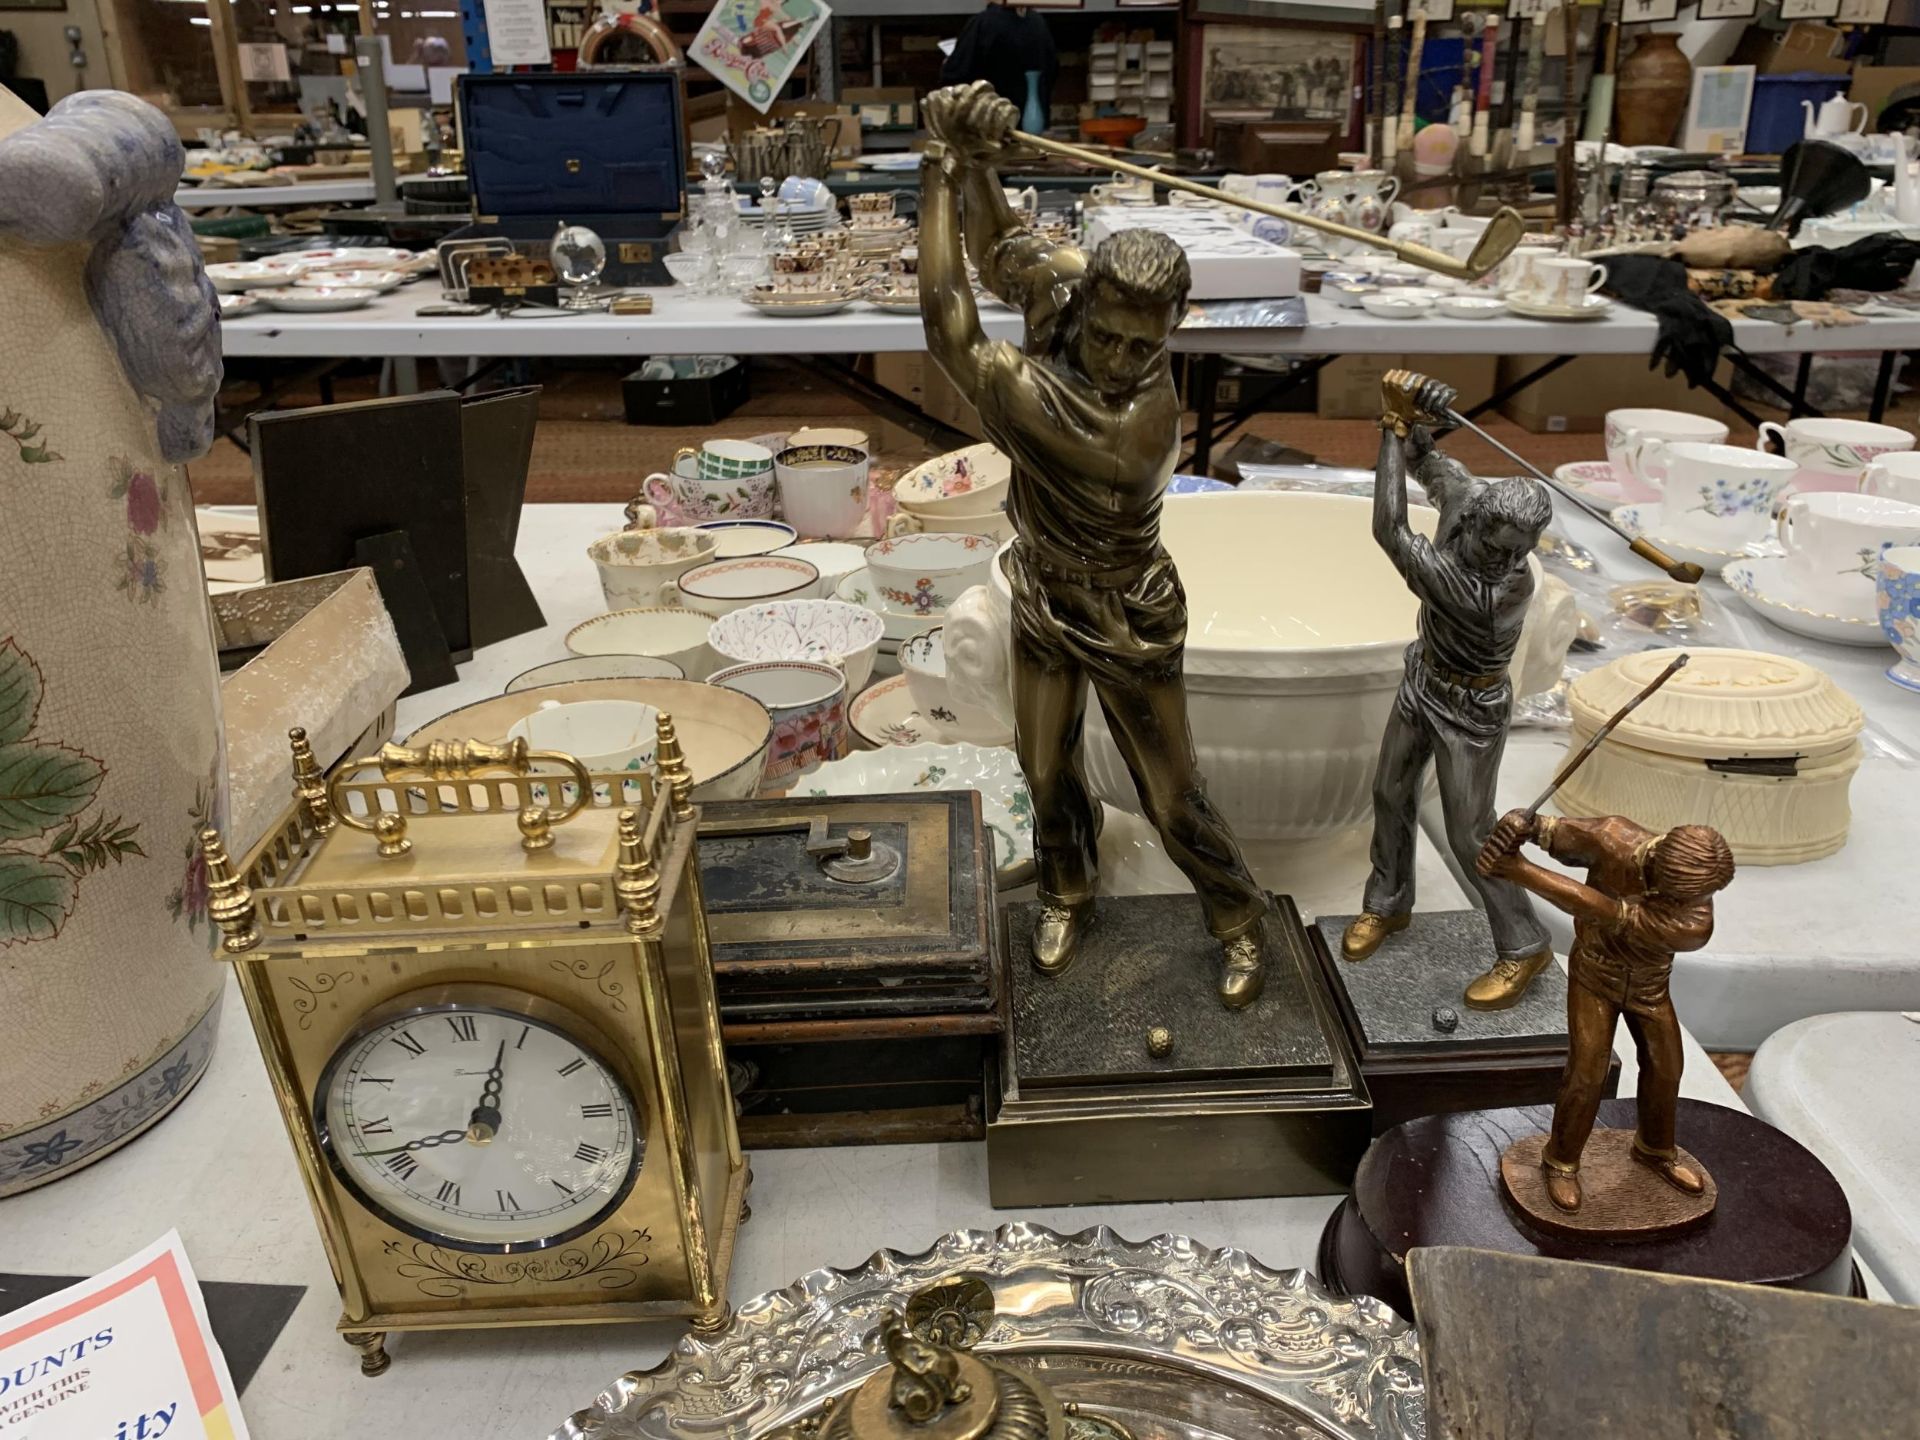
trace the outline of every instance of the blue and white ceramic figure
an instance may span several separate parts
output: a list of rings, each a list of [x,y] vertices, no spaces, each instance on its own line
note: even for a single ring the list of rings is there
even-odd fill
[[[1906,689],[1920,693],[1920,546],[1891,547],[1881,554],[1877,578],[1877,613],[1882,632],[1902,657],[1886,673],[1888,679]]]

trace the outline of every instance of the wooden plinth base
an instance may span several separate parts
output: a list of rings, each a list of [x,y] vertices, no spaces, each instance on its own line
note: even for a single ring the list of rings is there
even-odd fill
[[[1678,1107],[1678,1135],[1717,1185],[1715,1209],[1692,1229],[1658,1238],[1553,1233],[1524,1217],[1502,1192],[1501,1159],[1515,1143],[1548,1130],[1552,1108],[1540,1106],[1437,1115],[1406,1122],[1374,1140],[1358,1168],[1352,1191],[1323,1229],[1317,1266],[1320,1278],[1339,1293],[1374,1295],[1411,1319],[1404,1257],[1422,1245],[1463,1246],[1838,1295],[1857,1293],[1850,1246],[1851,1216],[1844,1192],[1819,1160],[1788,1136],[1745,1113],[1684,1098]],[[1636,1117],[1632,1100],[1607,1100],[1600,1107],[1601,1126],[1630,1131]],[[1583,1159],[1583,1182],[1597,1159],[1598,1135]],[[1648,1171],[1646,1180],[1668,1189]]]
[[[1500,1158],[1502,1190],[1528,1223],[1555,1235],[1588,1241],[1644,1242],[1682,1234],[1704,1223],[1714,1210],[1719,1189],[1703,1163],[1682,1148],[1678,1159],[1704,1178],[1706,1190],[1696,1196],[1682,1192],[1632,1156],[1634,1132],[1622,1129],[1596,1129],[1582,1154],[1579,1175],[1582,1197],[1578,1211],[1562,1211],[1549,1197],[1541,1156],[1548,1138],[1545,1134],[1530,1135],[1511,1144]]]

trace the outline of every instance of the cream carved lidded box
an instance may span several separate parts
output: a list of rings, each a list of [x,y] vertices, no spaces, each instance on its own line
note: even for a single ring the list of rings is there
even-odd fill
[[[207,449],[219,369],[216,309],[188,229],[171,199],[181,168],[180,142],[160,112],[121,92],[81,92],[41,120],[0,89],[0,485],[0,1008],[8,1036],[0,1052],[0,1196],[47,1182],[109,1152],[167,1113],[206,1067],[225,969],[216,963],[197,831],[222,819],[225,800],[217,666],[187,475],[177,462]]]
[[[1832,854],[1844,845],[1850,826],[1849,784],[1861,762],[1864,715],[1857,703],[1819,669],[1776,654],[1729,649],[1695,650],[1688,667],[1636,709],[1558,792],[1554,803],[1570,816],[1624,815],[1655,831],[1684,823],[1709,824],[1723,833],[1740,865],[1794,864]],[[1581,748],[1604,722],[1663,670],[1679,651],[1659,650],[1628,656],[1578,678],[1571,687],[1572,751]]]

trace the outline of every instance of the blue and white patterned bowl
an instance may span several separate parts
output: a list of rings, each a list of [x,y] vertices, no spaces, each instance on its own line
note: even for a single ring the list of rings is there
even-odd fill
[[[1876,607],[1882,633],[1900,654],[1901,659],[1886,671],[1887,679],[1904,688],[1920,694],[1920,546],[1891,547],[1881,554],[1876,582]]]

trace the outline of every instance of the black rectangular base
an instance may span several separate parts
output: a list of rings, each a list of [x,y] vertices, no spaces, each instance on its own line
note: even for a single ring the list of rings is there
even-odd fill
[[[1372,1130],[1377,1135],[1418,1116],[1554,1102],[1567,1058],[1566,976],[1557,964],[1546,966],[1517,1005],[1498,1011],[1474,1010],[1462,999],[1467,984],[1494,964],[1495,952],[1485,915],[1477,910],[1416,912],[1408,929],[1391,936],[1371,958],[1351,963],[1340,956],[1341,936],[1351,916],[1322,916],[1307,932],[1314,960],[1345,1026],[1373,1103]],[[1606,1094],[1618,1092],[1618,1060],[1609,1069]]]
[[[1166,895],[1102,899],[1080,953],[1062,976],[1046,977],[1033,970],[1027,943],[1037,906],[1012,906],[1007,913],[1010,1016],[998,1100],[987,1127],[990,1201],[999,1208],[1337,1193],[1347,1187],[1367,1138],[1367,1095],[1345,1034],[1322,988],[1296,908],[1280,896],[1265,928],[1268,967],[1265,994],[1246,1011],[1227,1011],[1216,994],[1221,948],[1206,932],[1196,897]],[[1172,1050],[1162,1057],[1147,1053],[1145,1032],[1156,1025],[1172,1033]]]

